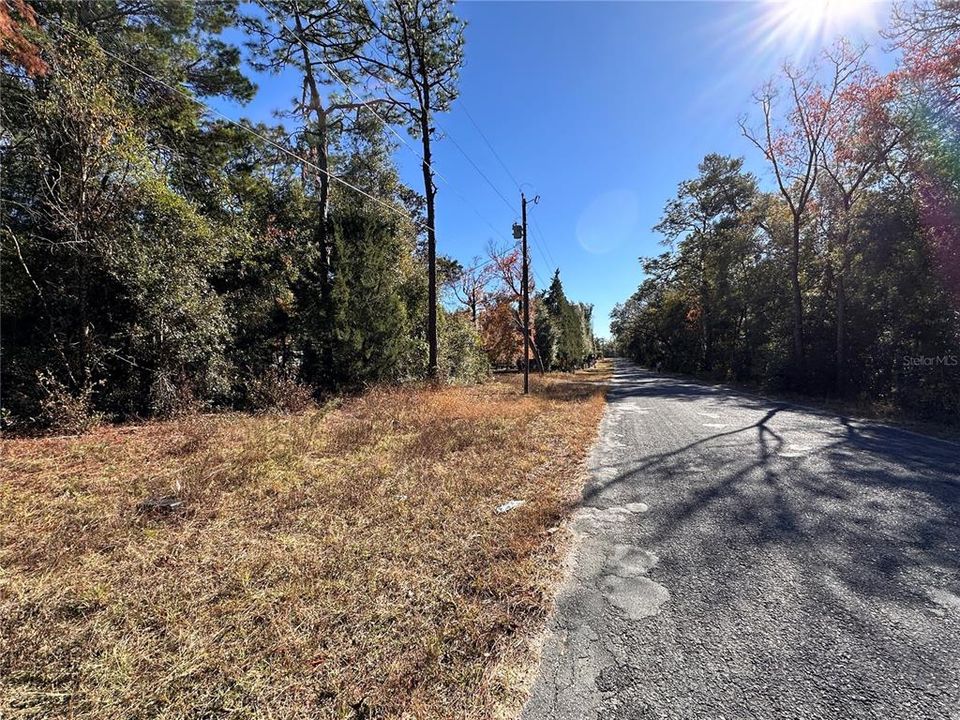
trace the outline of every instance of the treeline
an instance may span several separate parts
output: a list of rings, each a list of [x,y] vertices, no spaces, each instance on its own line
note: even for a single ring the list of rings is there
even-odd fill
[[[2,279],[2,421],[5,427],[30,424],[79,429],[102,417],[160,416],[201,407],[270,408],[298,406],[317,396],[378,382],[422,378],[473,381],[490,372],[475,320],[445,309],[436,294],[445,281],[434,237],[435,192],[430,161],[435,130],[432,119],[456,98],[464,28],[449,0],[396,0],[368,5],[359,0],[272,0],[268,2],[143,2],[139,0],[13,1],[0,4],[0,124]],[[248,102],[257,90],[242,70],[241,49],[224,38],[238,36],[258,70],[296,77],[302,90],[277,126],[228,123],[200,104],[226,100]],[[406,126],[424,157],[422,187],[403,185],[391,157],[395,147],[385,121]],[[353,95],[367,86],[391,88],[388,95]]]
[[[547,370],[555,369],[571,371],[593,363],[597,355],[592,329],[592,306],[584,303],[572,302],[566,298],[557,270],[548,289],[538,295],[535,345],[536,353],[535,360],[538,365]]]
[[[960,117],[958,110],[960,21],[951,3],[942,0],[898,8],[890,37],[904,53],[901,67],[883,76],[865,64],[863,51],[841,43],[810,67],[785,66],[783,75],[757,93],[758,117],[742,120],[742,131],[764,156],[775,182],[774,192],[763,192],[741,159],[710,154],[700,165],[698,177],[682,183],[656,228],[669,248],[663,255],[643,259],[645,279],[635,294],[612,312],[612,329],[618,350],[651,367],[886,404],[923,415],[955,420],[960,409]]]
[[[444,270],[446,286],[452,297],[462,307],[458,314],[473,323],[479,334],[481,344],[491,364],[498,368],[523,368],[524,344],[522,305],[522,256],[517,248],[505,250],[492,245],[488,249],[486,261],[476,257],[471,266],[465,267],[458,263],[450,263]],[[531,276],[530,341],[529,361],[531,369],[543,371],[572,371],[592,364],[598,356],[597,343],[593,333],[591,305],[570,301],[565,294],[557,269],[548,288],[537,291]]]

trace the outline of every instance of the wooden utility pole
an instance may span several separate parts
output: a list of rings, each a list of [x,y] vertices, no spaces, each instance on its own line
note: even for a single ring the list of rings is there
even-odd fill
[[[524,344],[523,372],[524,376],[523,389],[524,395],[529,394],[529,365],[531,338],[530,327],[529,296],[529,260],[527,230],[527,209],[528,201],[525,195],[521,190],[522,224],[513,223],[513,238],[522,240],[522,260],[521,297]],[[532,201],[536,205],[539,201],[539,196],[535,196]],[[541,372],[543,372],[542,361],[541,363]]]
[[[527,199],[521,191],[522,209],[522,290],[524,345],[523,369],[524,375],[524,395],[529,394],[529,365],[530,343],[529,300],[529,286],[528,273],[529,269],[527,233]]]

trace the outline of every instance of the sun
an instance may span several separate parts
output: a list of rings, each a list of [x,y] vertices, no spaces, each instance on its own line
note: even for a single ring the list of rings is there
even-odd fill
[[[769,0],[763,4],[762,17],[755,33],[764,45],[803,51],[808,50],[856,28],[876,29],[884,3],[873,0]]]
[[[773,12],[779,14],[781,23],[804,32],[820,32],[832,26],[836,27],[868,17],[877,3],[873,0],[787,0],[780,2],[772,2],[771,5],[780,6]]]

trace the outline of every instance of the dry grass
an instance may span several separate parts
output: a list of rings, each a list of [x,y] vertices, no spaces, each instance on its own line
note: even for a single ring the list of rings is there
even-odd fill
[[[557,573],[563,532],[554,532],[578,497],[581,462],[603,410],[602,368],[575,376],[533,377],[533,397],[519,397],[516,376],[469,388],[375,390],[336,409],[284,416],[217,416],[128,428],[105,427],[78,438],[4,440],[0,479],[0,718],[214,718],[489,717],[514,713],[523,697],[520,679],[532,660],[531,640],[541,629]],[[140,506],[145,498],[174,495],[184,504],[164,512]],[[493,508],[515,497],[528,502],[515,511],[496,515]]]

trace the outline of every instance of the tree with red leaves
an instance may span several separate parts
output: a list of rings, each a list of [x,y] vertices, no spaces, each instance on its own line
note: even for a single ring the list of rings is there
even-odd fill
[[[843,394],[846,368],[846,312],[847,278],[853,258],[852,237],[858,222],[857,214],[879,171],[885,168],[892,152],[904,139],[905,131],[895,118],[893,106],[898,96],[898,74],[881,76],[871,69],[862,68],[852,76],[850,82],[837,93],[833,111],[820,151],[820,164],[825,180],[820,187],[820,220],[824,228],[830,254],[827,267],[835,283],[836,334],[835,353],[835,390]]]
[[[803,69],[787,64],[782,68],[786,83],[782,89],[770,81],[754,96],[761,109],[762,125],[759,130],[749,127],[743,117],[740,122],[742,134],[761,151],[773,170],[778,190],[788,208],[791,221],[790,254],[789,272],[792,292],[792,347],[795,372],[802,377],[805,373],[803,294],[801,283],[801,239],[804,227],[811,218],[812,204],[820,170],[820,160],[834,121],[834,107],[845,88],[854,83],[863,69],[863,50],[854,50],[844,41],[823,55],[829,69],[828,80],[821,82],[821,64],[815,63]],[[781,110],[778,106],[782,94],[787,96]]]
[[[487,250],[490,260],[491,278],[498,284],[490,297],[490,307],[495,311],[493,315],[497,322],[497,328],[494,332],[491,326],[491,320],[486,319],[482,322],[485,340],[496,341],[499,348],[508,346],[500,340],[508,332],[507,325],[511,326],[510,333],[516,340],[516,351],[513,357],[517,360],[523,358],[523,327],[521,298],[522,258],[519,248],[514,247],[507,249],[500,248],[491,242]],[[531,351],[535,350],[533,325],[535,317],[531,306]],[[500,350],[490,353],[492,363],[498,364],[494,357]],[[531,295],[533,292],[533,283],[531,282]],[[491,350],[495,345],[490,345]]]
[[[910,168],[917,202],[939,270],[956,302],[960,303],[960,154],[957,149],[960,142],[960,0],[922,0],[915,3],[899,3],[894,7],[893,28],[887,35],[903,51],[903,75],[919,103],[923,122],[917,124],[911,141]]]
[[[904,68],[911,78],[937,91],[941,101],[954,109],[960,100],[960,0],[920,0],[916,2],[899,2],[894,6],[892,29],[886,34],[903,52]]]
[[[22,68],[31,77],[43,76],[49,72],[48,64],[43,58],[37,40],[40,30],[33,8],[27,4],[25,0],[0,0],[0,55],[4,60]]]

